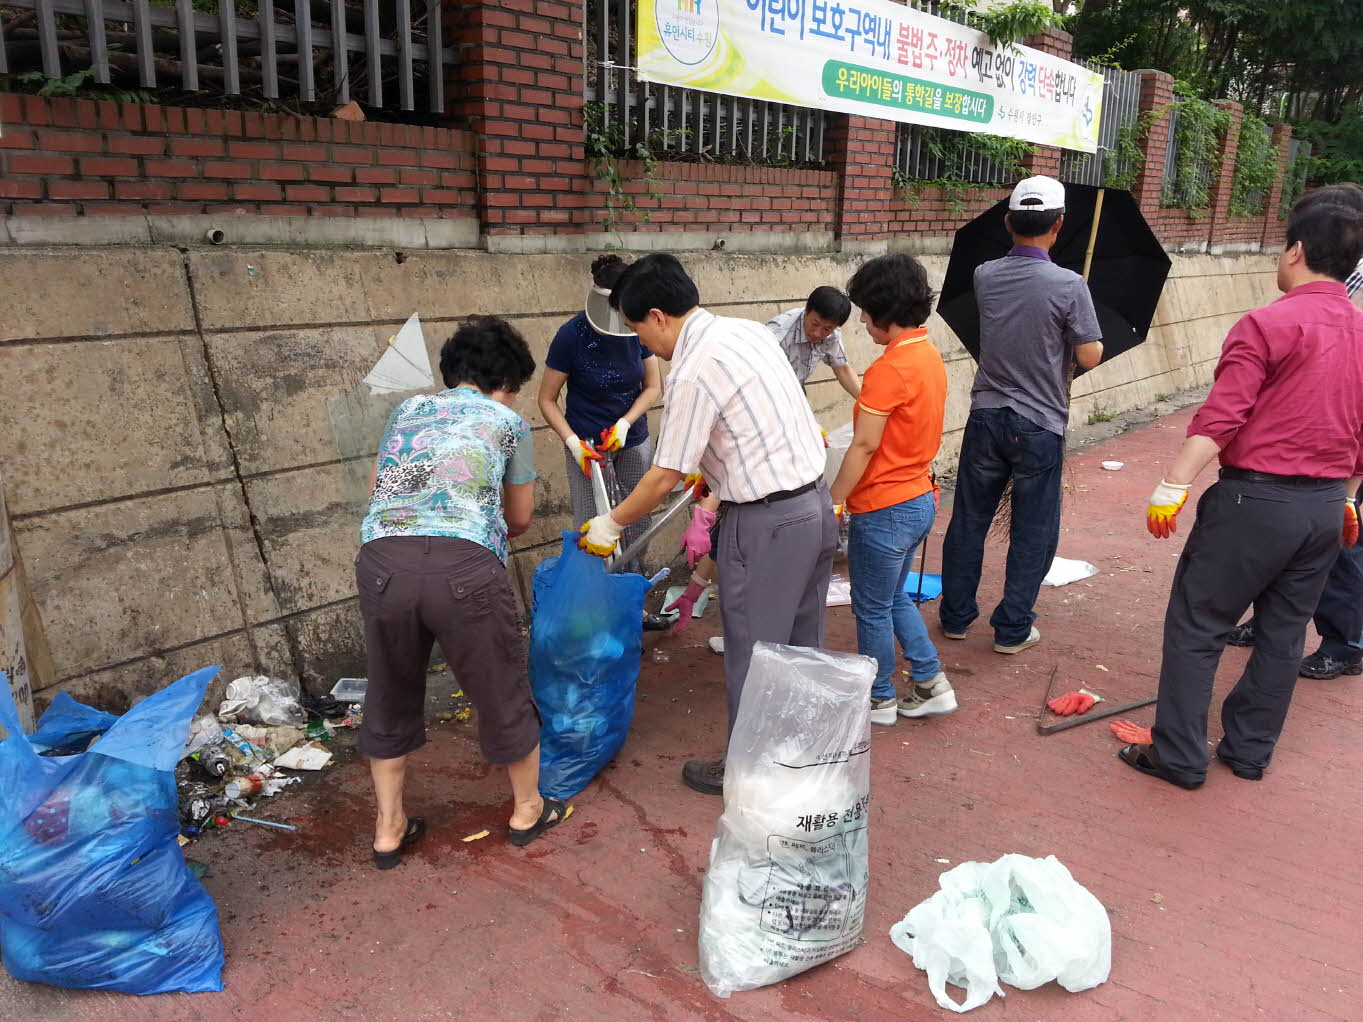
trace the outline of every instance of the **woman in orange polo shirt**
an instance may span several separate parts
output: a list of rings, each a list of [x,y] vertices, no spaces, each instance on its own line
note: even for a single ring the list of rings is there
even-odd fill
[[[895,725],[898,716],[916,718],[951,713],[957,708],[955,697],[915,602],[904,592],[917,546],[927,538],[935,517],[935,488],[931,466],[941,444],[947,383],[944,364],[924,328],[934,297],[921,264],[908,255],[895,253],[869,260],[851,278],[847,291],[873,341],[887,349],[866,371],[854,415],[854,437],[831,491],[834,505],[844,504],[851,516],[848,551],[852,609],[856,619],[859,653],[875,658],[879,666],[871,697],[871,721],[883,725]],[[895,697],[896,637],[910,666],[913,683],[902,699]]]

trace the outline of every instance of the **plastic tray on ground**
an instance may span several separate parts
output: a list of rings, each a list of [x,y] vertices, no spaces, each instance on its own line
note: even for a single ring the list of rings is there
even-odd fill
[[[331,697],[342,703],[364,703],[366,694],[368,682],[366,678],[341,678],[330,692]]]

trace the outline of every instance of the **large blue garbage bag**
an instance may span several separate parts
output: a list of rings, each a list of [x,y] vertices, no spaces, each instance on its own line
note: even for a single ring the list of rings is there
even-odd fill
[[[539,564],[533,577],[530,671],[534,695],[542,716],[540,790],[543,795],[566,800],[580,792],[624,744],[632,719],[642,646],[642,612],[649,581],[634,573],[607,574],[603,561],[577,548],[578,533],[564,531],[562,553]]]
[[[32,737],[23,734],[4,674],[0,674],[0,722],[9,734],[0,744],[0,959],[15,978],[60,986],[141,993],[220,991],[223,953],[215,903],[187,867],[177,843],[179,827],[175,766],[186,741],[190,722],[219,666],[191,673],[118,717],[81,705],[64,693],[56,696]],[[64,749],[83,748],[91,735],[100,736],[88,750],[64,755]]]

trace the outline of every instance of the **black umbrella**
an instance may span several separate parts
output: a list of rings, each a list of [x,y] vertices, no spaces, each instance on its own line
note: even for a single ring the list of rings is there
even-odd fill
[[[1091,186],[1066,184],[1066,215],[1051,256],[1053,261],[1086,277],[1103,334],[1104,363],[1143,342],[1149,330],[1171,263],[1129,192]],[[937,310],[978,362],[980,347],[979,315],[973,288],[974,269],[982,263],[1006,255],[1012,244],[1004,222],[1008,203],[1004,199],[957,231]]]

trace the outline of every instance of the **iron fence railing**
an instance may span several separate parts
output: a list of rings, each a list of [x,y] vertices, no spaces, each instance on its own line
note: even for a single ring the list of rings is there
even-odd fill
[[[588,104],[589,128],[600,132],[622,152],[642,142],[659,158],[741,159],[765,164],[820,163],[823,159],[825,112],[774,102],[724,96],[687,88],[639,82],[634,64],[634,27],[638,9],[635,0],[587,0],[584,97]]]
[[[1206,161],[1185,167],[1182,174],[1179,167],[1180,143],[1179,131],[1180,111],[1176,105],[1170,113],[1168,128],[1168,140],[1163,171],[1161,204],[1166,207],[1193,208],[1195,204],[1193,196],[1206,196],[1211,183],[1212,165]]]
[[[1120,179],[1131,171],[1131,161],[1121,157],[1118,147],[1119,138],[1124,130],[1136,124],[1139,118],[1141,77],[1138,73],[1078,60],[1082,66],[1103,75],[1104,83],[1097,152],[1092,154],[1066,149],[1061,152],[1060,178],[1065,182],[1101,186],[1115,178]]]
[[[1288,144],[1288,156],[1280,202],[1279,217],[1286,217],[1295,201],[1304,193],[1310,169],[1309,161],[1314,148],[1309,141],[1290,137]]]
[[[251,0],[254,16],[238,16],[236,0],[218,0],[217,5],[185,0],[0,0],[0,75],[37,70],[51,80],[91,68],[96,83],[128,82],[144,89],[179,88],[186,92],[217,91],[232,96],[248,94],[271,100],[296,99],[306,103],[363,99],[372,107],[439,113],[445,109],[444,66],[454,60],[454,51],[441,45],[442,0]]]

